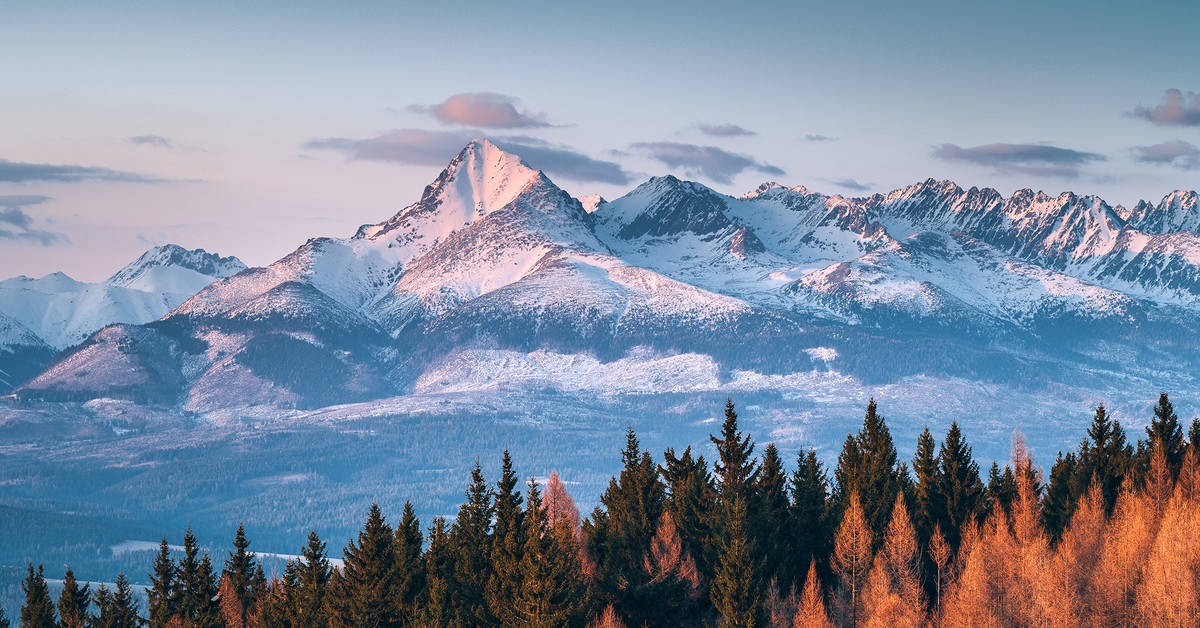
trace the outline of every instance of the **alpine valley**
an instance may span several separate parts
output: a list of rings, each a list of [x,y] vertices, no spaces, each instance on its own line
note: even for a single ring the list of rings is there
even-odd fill
[[[789,457],[812,446],[829,459],[874,396],[903,449],[926,424],[937,434],[958,419],[982,460],[1005,459],[1014,429],[1023,432],[1045,466],[1064,443],[1081,437],[1095,403],[1107,403],[1128,430],[1147,424],[1158,390],[1169,390],[1181,417],[1200,406],[1200,203],[1194,190],[1125,208],[1092,196],[970,188],[932,179],[884,194],[851,199],[768,182],[736,198],[672,176],[654,177],[619,199],[575,198],[535,168],[485,139],[467,145],[412,205],[347,237],[316,237],[268,267],[247,269],[237,260],[171,246],[155,248],[102,284],[82,284],[60,274],[0,283],[0,449],[0,510],[22,515],[0,517],[27,532],[0,529],[0,562],[23,565],[26,556],[73,562],[76,572],[117,562],[140,574],[151,550],[125,541],[153,541],[190,523],[203,539],[224,540],[240,519],[263,551],[293,551],[314,524],[339,547],[375,499],[391,514],[410,498],[422,516],[451,513],[476,456],[494,473],[500,451],[508,447],[524,475],[546,476],[554,465],[588,510],[614,470],[626,426],[633,426],[650,451],[689,442],[703,450],[726,397],[732,397],[757,441],[775,441]]]

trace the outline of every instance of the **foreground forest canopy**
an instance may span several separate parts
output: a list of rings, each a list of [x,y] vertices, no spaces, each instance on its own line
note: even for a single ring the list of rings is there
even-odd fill
[[[58,600],[52,598],[41,566],[28,565],[22,626],[324,627],[329,626],[955,626],[1200,625],[1200,420],[1193,420],[1186,435],[1165,392],[1144,435],[1134,442],[1101,405],[1077,450],[1059,455],[1046,476],[1017,435],[1010,464],[982,472],[956,423],[938,443],[928,429],[919,436],[913,461],[900,461],[884,417],[869,402],[861,430],[848,436],[831,474],[813,451],[802,451],[790,472],[774,444],[759,448],[739,427],[734,405],[729,401],[712,462],[690,450],[666,449],[658,462],[629,430],[621,469],[586,520],[581,517],[559,476],[522,483],[507,452],[497,482],[490,483],[477,463],[454,521],[439,517],[425,528],[407,503],[394,528],[376,505],[359,533],[344,549],[342,563],[330,559],[326,542],[312,532],[299,560],[289,562],[282,574],[267,578],[240,525],[221,573],[188,530],[182,558],[174,559],[165,538],[150,570],[147,608],[141,609],[128,578],[120,573],[112,587],[80,585],[68,568]]]

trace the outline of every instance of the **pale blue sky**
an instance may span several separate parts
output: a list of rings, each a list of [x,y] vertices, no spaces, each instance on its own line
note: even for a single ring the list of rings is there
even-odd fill
[[[1200,187],[1200,104],[1200,48],[1193,43],[1200,13],[1196,2],[961,2],[605,3],[207,3],[7,3],[0,7],[0,245],[0,276],[65,271],[80,279],[101,279],[151,244],[169,242],[237,255],[252,264],[268,264],[312,236],[349,235],[358,224],[380,221],[417,198],[464,137],[480,132],[531,152],[526,158],[574,194],[618,195],[653,174],[671,172],[737,195],[768,179],[833,193],[858,194],[888,190],[930,177],[997,188],[1006,195],[1020,187],[1099,194],[1115,204],[1160,198],[1172,189]],[[481,104],[509,114],[511,128],[479,126]],[[1168,89],[1180,89],[1177,106],[1157,109]]]

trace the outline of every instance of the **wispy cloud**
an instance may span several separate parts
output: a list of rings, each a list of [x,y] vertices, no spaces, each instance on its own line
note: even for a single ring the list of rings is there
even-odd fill
[[[396,129],[371,138],[321,138],[310,140],[303,145],[304,150],[327,149],[342,152],[350,159],[389,162],[404,164],[440,166],[446,163],[473,139],[486,135],[477,130],[451,131],[432,131],[417,129]],[[552,144],[527,136],[501,136],[490,138],[500,147],[523,158],[527,163],[552,175],[576,181],[627,184],[631,178],[618,163],[595,159],[566,146]]]
[[[631,149],[642,153],[673,168],[679,168],[691,176],[704,176],[716,182],[726,184],[731,183],[733,177],[747,170],[755,171],[771,175],[784,175],[785,171],[775,166],[760,162],[747,155],[731,152],[715,147],[664,141],[658,142],[643,142],[632,144]]]
[[[176,143],[165,137],[157,135],[138,135],[127,139],[128,143],[135,145],[148,146],[163,148],[174,148]]]
[[[34,218],[23,209],[28,206],[40,204],[50,200],[50,197],[38,195],[0,195],[0,239],[34,242],[45,246],[68,241],[65,235],[42,228],[36,226]]]
[[[822,181],[852,192],[868,192],[872,190],[874,185],[873,183],[862,183],[852,178],[821,178]]]
[[[836,141],[838,138],[821,134],[805,134],[804,139],[808,141],[817,142]]]
[[[431,114],[442,123],[475,127],[507,129],[514,128],[549,127],[545,114],[518,110],[519,100],[511,96],[489,92],[460,93],[452,96],[441,103],[432,105],[413,105],[408,108],[412,111]]]
[[[945,161],[974,164],[989,167],[999,174],[1019,174],[1073,179],[1079,176],[1081,167],[1091,162],[1107,160],[1103,155],[1044,144],[1018,144],[994,143],[972,147],[962,147],[952,144],[942,144],[932,151],[931,156]]]
[[[756,133],[739,125],[730,123],[709,123],[697,122],[696,127],[704,134],[716,137],[725,137],[754,136]]]
[[[1200,94],[1189,92],[1185,95],[1181,90],[1174,88],[1165,90],[1161,104],[1151,108],[1139,105],[1127,114],[1140,118],[1161,126],[1200,126]]]
[[[140,183],[163,183],[167,180],[139,174],[114,170],[100,167],[73,165],[64,165],[18,162],[0,159],[0,182],[9,183],[20,183],[41,181],[74,183],[87,180]]]
[[[1182,140],[1174,140],[1147,146],[1139,146],[1132,149],[1136,161],[1153,165],[1164,166],[1169,166],[1184,170],[1200,170],[1200,147]]]

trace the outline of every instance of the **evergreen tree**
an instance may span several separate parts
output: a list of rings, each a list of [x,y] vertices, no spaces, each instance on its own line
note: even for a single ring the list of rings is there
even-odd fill
[[[590,551],[596,560],[596,587],[603,603],[616,603],[619,614],[635,625],[640,625],[650,610],[630,593],[644,589],[649,579],[643,567],[658,520],[665,508],[665,488],[659,478],[658,471],[648,451],[643,451],[633,430],[627,430],[627,445],[622,454],[623,468],[618,477],[611,480],[600,500],[605,510],[599,510],[585,526]]]
[[[710,597],[727,626],[732,617],[742,622],[751,610],[757,616],[762,608],[758,590],[765,582],[764,571],[768,566],[764,558],[763,519],[764,496],[757,491],[761,471],[752,456],[755,446],[749,434],[743,435],[739,428],[737,415],[732,400],[728,399],[724,411],[725,416],[720,437],[709,436],[719,455],[713,467],[717,478],[718,518],[714,530],[718,536],[710,541],[717,558]],[[776,451],[772,489],[781,497],[783,488],[783,470]],[[735,575],[754,578],[750,582],[735,584],[727,579]],[[743,586],[752,588],[754,596],[748,597],[741,592]],[[786,512],[786,497],[784,506],[775,514],[781,518]],[[719,586],[717,580],[725,578]]]
[[[1017,490],[1015,478],[1010,467],[1006,465],[1003,473],[1000,472],[998,463],[994,462],[989,469],[988,483],[985,491],[987,498],[987,516],[1007,512],[1016,495]]]
[[[939,503],[936,509],[936,523],[952,548],[958,548],[962,528],[970,521],[979,517],[984,508],[985,490],[980,477],[978,464],[974,461],[972,449],[963,436],[957,422],[952,423],[938,453],[935,494]],[[920,537],[924,543],[929,537]]]
[[[446,524],[444,517],[435,517],[429,531],[429,547],[424,556],[425,566],[425,580],[428,584],[421,599],[421,606],[414,625],[421,626],[438,627],[455,626],[449,588],[453,575],[453,568]]]
[[[716,572],[711,587],[711,601],[720,618],[719,625],[725,628],[749,628],[762,624],[761,611],[761,562],[756,558],[759,554],[750,533],[749,516],[743,498],[734,496],[734,500],[726,505],[728,516],[723,525],[724,532],[719,547]]]
[[[572,548],[562,547],[557,536],[552,534],[547,525],[546,513],[537,483],[530,479],[524,519],[524,543],[519,570],[519,587],[512,607],[519,626],[549,627],[574,625],[582,619],[586,601],[586,593],[577,554]]]
[[[340,571],[343,584],[344,615],[342,619],[345,625],[371,627],[400,626],[399,616],[394,605],[397,593],[398,577],[396,562],[395,533],[387,523],[377,503],[373,503],[362,531],[358,534],[357,545],[353,540],[344,548],[344,566]]]
[[[800,575],[792,572],[789,559],[794,553],[789,527],[791,516],[787,490],[788,479],[775,444],[768,444],[764,449],[763,456],[756,483],[756,492],[759,502],[758,515],[753,523],[757,530],[755,536],[760,544],[759,551],[763,559],[763,582],[775,582],[780,591],[786,593],[796,582]]]
[[[1168,467],[1172,478],[1177,477],[1184,453],[1185,445],[1183,432],[1173,406],[1166,392],[1161,392],[1158,403],[1153,410],[1154,416],[1150,423],[1146,428],[1147,442],[1152,444],[1157,442],[1161,443]]]
[[[869,401],[862,429],[854,436],[848,436],[838,460],[838,464],[834,474],[837,481],[837,500],[840,508],[845,508],[849,493],[857,493],[863,510],[874,537],[881,539],[883,531],[887,526],[896,494],[905,490],[905,468],[897,465],[897,453],[884,416],[878,415],[874,398]]]
[[[296,628],[316,628],[328,625],[323,612],[326,590],[332,575],[332,569],[326,553],[327,544],[323,542],[315,531],[310,531],[307,538],[307,544],[302,550],[302,559],[295,564],[295,583],[293,594],[292,625]]]
[[[520,566],[524,540],[523,536],[524,514],[521,509],[523,499],[517,488],[519,483],[509,452],[505,450],[502,460],[501,476],[498,481],[494,505],[496,514],[491,549],[491,559],[486,591],[488,609],[492,616],[502,624],[515,620],[512,604],[520,585]]]
[[[420,525],[411,502],[406,501],[402,513],[401,521],[396,528],[396,553],[397,581],[394,605],[403,623],[409,625],[416,615],[419,596],[424,588],[426,572],[421,553],[424,540]]]
[[[97,613],[91,624],[92,628],[136,628],[141,625],[141,619],[138,614],[138,606],[130,584],[123,573],[119,573],[116,582],[116,589],[111,593],[102,585],[97,592],[95,602],[97,609]]]
[[[1119,422],[1111,418],[1102,403],[1096,409],[1092,424],[1088,430],[1088,438],[1081,446],[1078,462],[1083,486],[1095,482],[1100,485],[1104,497],[1105,513],[1111,514],[1119,490],[1130,468],[1132,449],[1127,443],[1125,434]]]
[[[1043,505],[1043,513],[1048,534],[1056,542],[1067,528],[1077,503],[1078,496],[1076,492],[1077,458],[1073,453],[1064,454],[1060,452],[1052,466]]]
[[[282,576],[274,579],[268,584],[259,598],[260,602],[256,607],[252,615],[253,619],[252,625],[258,628],[292,628],[291,619],[294,607],[294,594],[296,587],[296,561],[288,560],[285,564]]]
[[[944,501],[938,491],[939,466],[936,451],[936,442],[927,426],[919,436],[912,465],[916,481],[914,485],[914,502],[913,521],[920,538],[929,539],[933,528],[942,518],[941,510]]]
[[[147,594],[148,598],[148,623],[151,628],[166,628],[171,619],[179,615],[178,601],[180,600],[177,579],[177,568],[170,555],[170,548],[165,537],[160,542],[159,551],[154,560],[152,571],[149,575],[151,584]]]
[[[245,534],[244,526],[240,522],[233,542],[234,550],[225,562],[220,581],[226,583],[226,590],[237,600],[237,626],[246,626],[249,611],[255,602],[256,575],[258,565],[254,554],[248,551],[250,543]]]
[[[82,628],[87,624],[90,593],[90,585],[80,588],[71,568],[67,567],[64,577],[63,589],[59,596],[57,604],[60,628]]]
[[[175,589],[175,605],[183,628],[206,628],[220,624],[220,609],[216,599],[217,588],[211,562],[207,554],[201,554],[197,540],[190,527],[185,531],[184,544],[184,556],[179,564],[177,573],[178,579]]]
[[[674,450],[669,448],[664,453],[664,465],[660,467],[660,472],[669,490],[665,507],[686,549],[703,572],[710,572],[715,558],[709,552],[708,540],[711,535],[710,525],[715,508],[716,492],[706,460],[703,456],[693,458],[690,445],[678,458]]]
[[[450,530],[450,542],[454,556],[454,585],[452,589],[452,604],[462,621],[474,625],[482,625],[495,622],[486,602],[486,594],[491,558],[490,534],[493,514],[492,491],[487,483],[477,458],[471,473],[471,482],[466,491],[467,498]]]
[[[39,564],[35,572],[32,562],[29,562],[27,576],[20,586],[25,595],[25,601],[20,613],[20,625],[24,628],[54,628],[56,624],[55,609],[44,576],[44,570],[43,565]]]
[[[738,501],[750,502],[753,494],[753,485],[758,476],[757,464],[752,458],[754,445],[749,435],[743,436],[738,426],[738,417],[731,399],[728,399],[724,411],[725,417],[720,438],[710,435],[710,439],[716,448],[719,457],[714,466],[718,481],[719,497],[723,503],[732,503]]]
[[[1192,449],[1200,450],[1200,417],[1192,419],[1188,432],[1188,441]]]
[[[825,561],[828,555],[832,533],[827,512],[829,488],[828,476],[823,464],[812,449],[798,456],[797,467],[792,476],[790,489],[792,501],[790,530],[793,536],[792,573],[796,574],[816,561]]]

